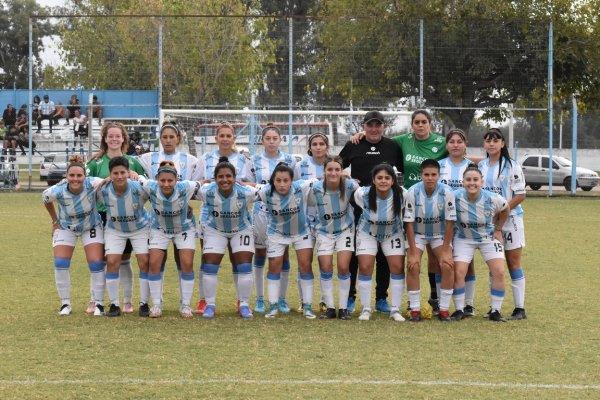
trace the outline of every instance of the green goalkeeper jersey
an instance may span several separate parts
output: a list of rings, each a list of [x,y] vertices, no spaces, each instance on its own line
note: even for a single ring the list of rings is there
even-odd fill
[[[393,138],[396,144],[401,148],[403,156],[404,178],[404,187],[408,189],[415,184],[421,181],[420,172],[420,164],[426,159],[433,159],[438,160],[447,157],[448,153],[445,147],[445,140],[443,136],[431,133],[427,139],[418,141],[413,133],[407,133]]]

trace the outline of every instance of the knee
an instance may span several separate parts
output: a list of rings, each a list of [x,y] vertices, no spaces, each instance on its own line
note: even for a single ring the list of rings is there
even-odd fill
[[[70,267],[71,260],[67,258],[55,258],[54,261],[54,266],[56,270],[68,270]]]

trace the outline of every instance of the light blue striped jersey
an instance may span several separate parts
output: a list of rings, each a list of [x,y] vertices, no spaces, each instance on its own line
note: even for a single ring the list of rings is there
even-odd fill
[[[367,233],[380,241],[390,237],[398,232],[402,231],[402,215],[394,215],[393,196],[392,190],[386,199],[381,199],[376,196],[377,207],[375,212],[369,209],[369,202],[368,195],[370,186],[362,187],[355,191],[354,198],[357,205],[361,207],[363,211],[359,219],[357,230]]]
[[[220,192],[216,183],[212,182],[201,187],[197,197],[204,203],[203,209],[205,208],[207,212],[207,219],[203,223],[216,230],[228,234],[235,233],[251,227],[250,216],[248,205],[256,200],[258,189],[236,183],[233,186],[232,192],[228,197],[224,197]]]
[[[431,196],[427,195],[423,182],[421,181],[411,187],[405,195],[404,204],[404,222],[412,222],[415,233],[425,236],[427,238],[443,238],[446,230],[446,221],[456,221],[455,197],[451,187],[443,183],[438,183]]]
[[[451,187],[454,191],[463,187],[463,175],[468,165],[472,164],[467,158],[463,159],[459,165],[454,165],[449,157],[439,160],[440,168],[440,175],[439,182],[444,183]]]
[[[173,194],[168,198],[163,194],[157,181],[151,180],[141,180],[143,189],[150,197],[150,201],[152,217],[152,227],[156,229],[161,229],[167,234],[177,234],[195,228],[195,219],[191,207],[189,207],[189,200],[195,196],[200,187],[199,182],[189,181],[180,181],[175,184]]]
[[[46,189],[42,194],[43,203],[47,204],[53,202],[57,202],[59,206],[57,216],[61,229],[68,230],[79,233],[90,229],[97,225],[103,223],[97,209],[96,194],[96,189],[103,181],[103,179],[94,177],[86,177],[83,182],[83,186],[80,194],[74,194],[68,190],[68,183],[60,183],[51,187]]]
[[[489,162],[489,157],[479,162],[478,166],[483,175],[484,179],[483,189],[496,193],[500,195],[510,202],[514,196],[526,193],[525,187],[526,185],[524,175],[520,166],[516,161],[511,159],[511,164],[505,161],[500,176],[498,175],[499,163],[495,163],[492,167]],[[523,215],[523,210],[520,204],[509,212],[512,215]]]
[[[172,154],[166,154],[162,152],[155,152],[142,154],[139,158],[140,163],[144,169],[148,178],[155,179],[157,174],[160,162],[164,160],[168,160],[173,161],[178,172],[178,180],[198,180],[196,169],[198,159],[191,155],[180,152],[176,152]]]
[[[308,202],[310,207],[316,210],[317,223],[316,227],[320,233],[326,236],[334,238],[339,236],[343,232],[351,228],[354,224],[354,219],[353,208],[349,203],[354,191],[358,189],[359,186],[357,181],[347,178],[345,181],[344,199],[341,199],[340,190],[335,191],[325,190],[323,181],[318,181],[313,184],[309,194]]]
[[[268,222],[267,233],[270,235],[279,235],[287,237],[308,235],[308,224],[306,211],[308,194],[314,181],[310,180],[308,181],[293,181],[289,192],[286,196],[281,195],[274,190],[271,195],[271,185],[268,184],[261,188],[258,193],[259,197],[264,203],[268,217]]]
[[[480,242],[484,240],[491,240],[495,227],[495,215],[499,212],[505,209],[508,205],[507,201],[501,196],[495,193],[482,189],[479,196],[474,203],[469,201],[465,188],[455,191],[457,223],[455,225],[455,237],[473,240]]]
[[[125,192],[122,196],[115,192],[112,182],[104,186],[97,194],[98,201],[106,206],[106,223],[109,228],[126,233],[135,232],[147,226],[150,221],[150,215],[143,206],[149,198],[148,194],[143,190],[140,182],[134,181],[128,179],[128,186]]]
[[[294,180],[322,179],[324,172],[324,164],[317,164],[314,160],[312,156],[307,156],[295,165],[294,170]]]
[[[250,161],[249,175],[247,177],[248,181],[266,185],[268,183],[273,171],[279,162],[284,162],[293,170],[295,166],[295,158],[289,154],[281,151],[279,151],[278,156],[273,159],[268,157],[266,153],[264,152],[253,155]]]

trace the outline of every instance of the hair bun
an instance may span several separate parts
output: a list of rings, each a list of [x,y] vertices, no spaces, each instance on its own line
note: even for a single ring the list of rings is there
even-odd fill
[[[83,159],[81,155],[77,154],[76,155],[72,155],[69,159],[69,163],[83,163]]]
[[[221,156],[218,161],[219,163],[224,162],[229,162],[229,161],[228,157],[224,156]]]

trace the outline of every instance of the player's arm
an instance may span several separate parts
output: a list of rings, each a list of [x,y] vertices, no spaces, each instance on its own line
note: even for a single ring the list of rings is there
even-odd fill
[[[504,240],[502,236],[502,228],[509,217],[510,210],[506,201],[502,199],[503,201],[502,208],[498,211],[497,216],[497,220],[495,228],[493,235],[495,239],[502,243]]]
[[[53,202],[45,202],[44,205],[47,211],[51,218],[52,230],[52,234],[56,229],[60,229],[60,226],[56,212],[55,207]]]

